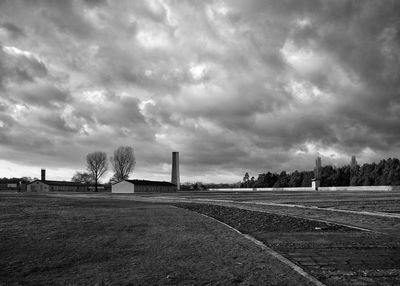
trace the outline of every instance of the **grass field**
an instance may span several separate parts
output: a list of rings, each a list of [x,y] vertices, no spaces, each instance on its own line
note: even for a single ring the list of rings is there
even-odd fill
[[[90,284],[107,285],[111,284],[132,285],[309,285],[306,280],[247,240],[223,226],[196,213],[166,205],[99,198],[61,198],[22,194],[0,194],[0,285],[61,285]]]
[[[207,192],[183,192],[164,194],[157,193],[120,195],[106,194],[101,195],[108,198],[182,205],[189,204],[189,209],[206,214],[226,223],[241,231],[254,237],[295,263],[327,285],[400,285],[400,208],[400,192],[363,191],[299,192],[282,191],[264,192]],[[309,223],[314,220],[331,224],[356,227],[356,231],[342,231],[338,229],[327,228]],[[313,231],[310,227],[317,227],[324,231]],[[100,196],[82,193],[82,197],[93,196]],[[301,218],[307,221],[299,220],[294,218]]]
[[[206,191],[202,192],[183,192],[164,194],[159,194],[151,193],[147,194],[115,195],[110,194],[105,196],[112,197],[119,197],[128,200],[136,200],[158,202],[168,202],[172,203],[183,202],[209,203],[253,210],[258,210],[272,213],[296,216],[312,219],[320,219],[332,222],[356,226],[382,232],[400,237],[400,191],[385,192],[379,191],[372,191],[364,192],[360,191],[346,192],[335,191],[317,192],[283,191],[259,192],[213,192]],[[386,212],[389,216],[383,217],[376,213],[379,212]],[[290,207],[290,205],[296,205],[304,207]],[[353,211],[356,213],[347,213],[342,211]],[[370,215],[362,214],[366,211],[370,212]],[[336,211],[326,208],[334,208]]]
[[[377,191],[323,191],[319,192],[313,191],[272,191],[264,192],[260,191],[250,192],[220,192],[216,191],[190,192],[184,192],[164,194],[140,194],[140,196],[153,197],[159,196],[173,198],[203,199],[224,200],[229,200],[237,202],[258,202],[271,203],[298,204],[310,206],[332,207],[351,210],[376,211],[396,213],[400,213],[400,190],[387,192]]]

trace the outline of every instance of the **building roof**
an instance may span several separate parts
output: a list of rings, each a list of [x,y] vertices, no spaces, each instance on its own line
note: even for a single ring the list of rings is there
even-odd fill
[[[0,179],[0,183],[2,184],[9,183],[14,183],[25,182],[25,181],[21,179],[13,178],[9,179],[5,178],[6,179]]]
[[[48,185],[65,186],[81,186],[83,187],[88,185],[84,184],[83,184],[79,182],[62,181],[58,181],[44,180],[45,181],[40,180],[36,180],[30,183],[28,184],[30,184],[34,183],[38,181]]]
[[[163,181],[159,181],[141,180],[123,180],[129,182],[135,185],[140,185],[157,186],[176,186],[176,185],[169,182]]]

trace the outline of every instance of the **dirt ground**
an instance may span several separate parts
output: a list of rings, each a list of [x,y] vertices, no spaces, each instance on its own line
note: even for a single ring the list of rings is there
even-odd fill
[[[0,194],[0,285],[170,285],[310,285],[308,281],[246,239],[224,226],[194,212],[166,205],[100,198],[56,197],[22,194]]]
[[[387,192],[377,191],[359,192],[361,191],[347,192],[298,192],[288,191],[258,192],[184,192],[165,194],[155,194],[157,193],[124,195],[108,194],[109,198],[118,198],[128,200],[133,200],[171,203],[180,202],[190,202],[214,204],[239,208],[300,217],[312,219],[317,219],[365,228],[384,233],[400,236],[400,217],[396,210],[400,208],[400,191]],[[354,211],[354,213],[346,213],[341,210],[347,210]],[[388,210],[388,217],[380,216]],[[370,214],[365,214],[366,210]],[[326,209],[329,207],[333,209]]]
[[[118,197],[126,199],[163,202],[168,203],[187,203],[194,202],[203,206],[201,212],[205,210],[205,205],[216,205],[238,209],[236,215],[232,215],[232,211],[224,212],[214,212],[215,217],[250,234],[282,254],[328,285],[400,285],[399,277],[400,273],[400,249],[399,245],[400,237],[400,217],[398,213],[400,202],[400,192],[372,192],[292,192],[184,192],[173,194],[136,194]],[[290,231],[291,224],[287,225],[286,231],[280,231],[256,230],[264,219],[256,219],[252,215],[247,221],[242,216],[242,211],[257,211],[267,216],[271,214],[322,221],[366,229],[371,231],[327,232],[310,232],[305,229],[299,232]],[[253,221],[256,226],[252,226]]]
[[[400,285],[400,244],[400,217],[397,212],[400,201],[400,192],[286,192],[184,192],[165,194],[154,193],[150,194],[73,194],[73,197],[92,197],[131,201],[160,203],[169,205],[179,203],[196,203],[196,211],[210,215],[256,238],[283,255],[328,285]],[[70,197],[71,194],[49,194],[56,196]],[[346,228],[345,226],[360,228],[365,230]]]

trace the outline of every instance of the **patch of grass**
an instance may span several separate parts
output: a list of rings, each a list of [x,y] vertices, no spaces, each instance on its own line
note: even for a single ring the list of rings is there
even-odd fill
[[[150,285],[299,285],[308,285],[307,281],[245,239],[225,227],[195,213],[165,205],[149,204],[130,201],[82,198],[59,198],[25,194],[0,195],[0,284],[41,285],[95,284]]]

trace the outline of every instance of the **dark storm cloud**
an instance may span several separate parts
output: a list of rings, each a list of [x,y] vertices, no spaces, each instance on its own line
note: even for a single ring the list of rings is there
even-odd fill
[[[312,25],[306,28],[307,33],[303,34],[300,29],[300,36],[296,35],[295,39],[304,47],[312,45],[313,49],[321,51],[335,60],[335,64],[345,72],[349,80],[354,82],[355,87],[341,87],[340,83],[326,79],[321,81],[310,79],[316,85],[335,93],[338,99],[335,115],[340,119],[325,124],[335,124],[342,125],[345,121],[356,133],[358,127],[369,131],[363,136],[357,136],[355,141],[344,138],[341,143],[345,148],[349,144],[362,148],[366,146],[380,150],[390,150],[395,142],[399,141],[398,133],[399,113],[391,111],[391,107],[399,103],[399,85],[400,75],[399,64],[400,56],[399,36],[400,24],[399,19],[400,5],[397,1],[381,2],[368,1],[364,2],[324,2],[324,7],[317,13],[309,14]],[[374,139],[376,134],[379,140]],[[327,73],[326,78],[332,74]],[[321,73],[321,69],[316,72]]]
[[[22,29],[13,23],[11,22],[2,22],[4,23],[0,23],[0,29],[2,29],[6,30],[9,34],[11,38],[15,39],[25,36],[23,29]]]
[[[108,0],[84,0],[84,2],[88,5],[92,6],[103,5],[108,2],[106,1]]]
[[[260,172],[311,168],[315,157],[320,154],[326,163],[340,165],[348,162],[351,155],[355,154],[361,162],[388,156],[400,151],[400,47],[400,4],[396,1],[249,1],[92,1],[0,1],[0,44],[0,78],[1,82],[0,115],[0,150],[7,150],[7,160],[34,165],[37,160],[72,171],[82,165],[86,153],[99,149],[110,152],[119,145],[133,145],[136,151],[138,176],[169,179],[170,151],[181,151],[183,180],[237,181],[247,169],[255,174]],[[29,143],[19,142],[25,135]]]
[[[20,88],[15,88],[15,97],[19,100],[23,101],[26,104],[33,106],[39,106],[47,108],[56,108],[62,106],[67,102],[71,100],[71,96],[66,91],[62,91],[54,86],[47,84],[27,84]]]

